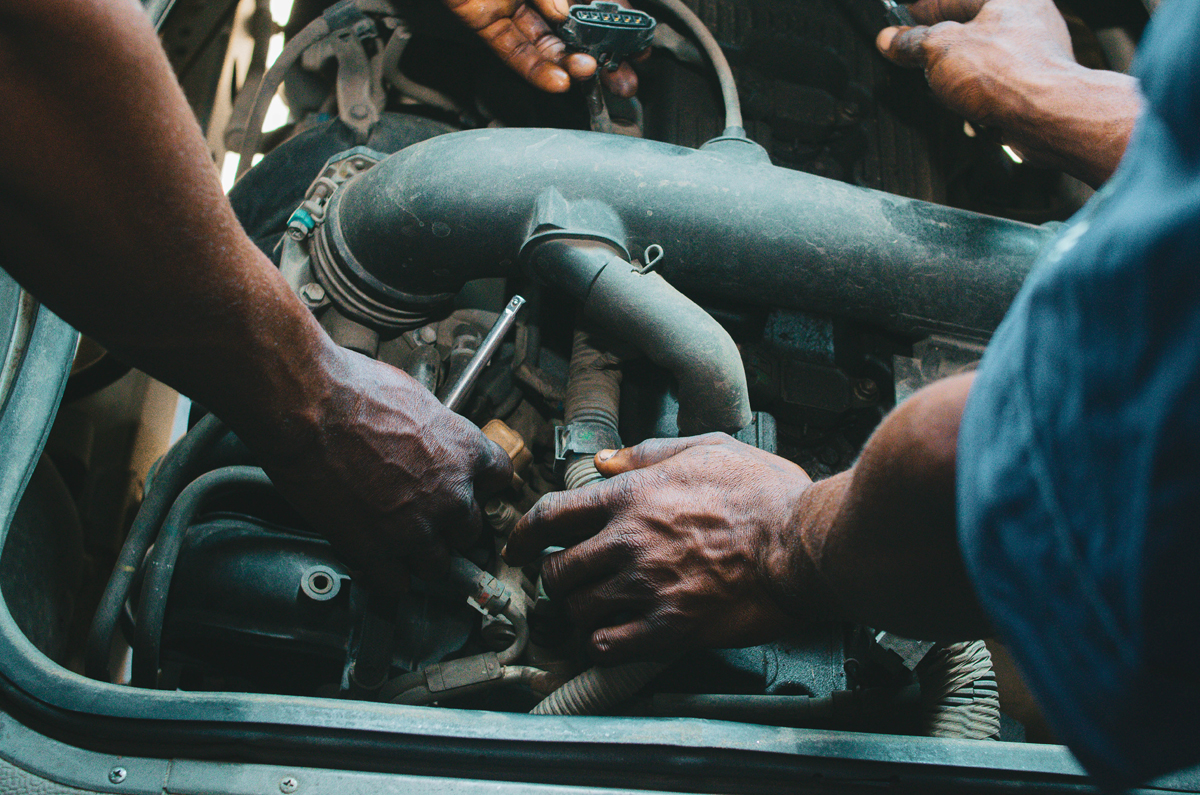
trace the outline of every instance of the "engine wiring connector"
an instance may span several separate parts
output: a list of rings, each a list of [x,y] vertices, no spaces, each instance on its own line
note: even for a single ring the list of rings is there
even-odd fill
[[[598,0],[587,5],[575,5],[570,9],[568,20],[563,23],[560,30],[561,37],[571,49],[594,56],[599,66],[615,71],[622,61],[642,51],[651,45],[657,23],[653,17],[641,11],[625,8],[616,3]]]

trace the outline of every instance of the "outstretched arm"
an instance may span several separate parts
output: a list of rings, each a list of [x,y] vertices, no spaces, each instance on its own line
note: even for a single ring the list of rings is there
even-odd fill
[[[549,545],[570,546],[543,561],[544,584],[550,597],[564,599],[576,622],[589,633],[592,656],[605,664],[665,655],[688,647],[726,647],[762,643],[798,623],[837,618],[927,639],[982,637],[988,625],[975,599],[958,550],[955,521],[955,466],[958,426],[973,376],[943,380],[917,393],[884,420],[851,470],[816,484],[796,465],[718,434],[679,440],[657,440],[597,457],[597,465],[611,480],[588,488],[545,496],[518,524],[504,554],[511,564],[525,564]]]
[[[447,412],[411,378],[392,368],[341,349],[332,343],[275,269],[244,234],[225,198],[211,157],[153,31],[133,0],[0,0],[0,148],[8,154],[0,168],[0,265],[54,311],[127,361],[193,397],[226,421],[250,447],[283,492],[381,587],[394,586],[407,566],[443,566],[451,546],[479,529],[475,485],[486,489],[506,482],[509,465],[503,453],[464,419]]]
[[[1060,169],[1097,187],[1112,175],[1124,152],[1142,104],[1136,79],[1122,73],[1084,68],[1076,62],[1066,24],[1051,0],[921,0],[908,7],[920,26],[909,28],[890,27],[880,33],[876,43],[885,56],[902,65],[923,68],[935,94],[950,108],[973,123],[999,127],[1005,142],[1036,163]]]

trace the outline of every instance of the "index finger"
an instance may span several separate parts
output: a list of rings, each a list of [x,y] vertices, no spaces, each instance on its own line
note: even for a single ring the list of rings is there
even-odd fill
[[[919,0],[908,7],[915,20],[923,25],[931,25],[944,21],[950,21],[964,23],[974,19],[988,0]]]
[[[553,492],[542,497],[525,516],[520,519],[511,534],[503,553],[504,560],[511,565],[518,566],[531,562],[541,551],[550,546],[569,547],[598,533],[613,515],[620,501],[618,488],[612,480],[571,491]]]
[[[562,56],[563,45],[549,30],[535,12],[527,6],[523,5],[518,8],[513,17],[501,19],[478,31],[480,35],[503,62],[536,87],[551,93],[562,93],[570,87],[570,76],[556,61]],[[544,32],[532,41],[522,27],[544,28]]]

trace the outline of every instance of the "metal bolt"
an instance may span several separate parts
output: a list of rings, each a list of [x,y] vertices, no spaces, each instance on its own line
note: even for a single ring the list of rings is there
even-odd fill
[[[869,379],[860,379],[854,386],[854,394],[857,399],[864,401],[874,401],[878,396],[878,387],[876,383]]]
[[[311,306],[319,305],[325,298],[325,290],[322,285],[313,282],[303,285],[300,289],[299,294],[304,301]]]
[[[420,341],[426,344],[434,344],[437,340],[437,332],[435,327],[431,325],[427,325],[420,328],[418,331]]]
[[[491,499],[485,505],[484,510],[485,518],[493,528],[505,535],[509,534],[521,517],[520,513],[509,503],[499,499]]]
[[[118,766],[111,769],[108,774],[109,781],[114,784],[121,784],[127,777],[128,773],[126,769]]]
[[[297,778],[293,776],[289,776],[282,778],[279,784],[279,788],[281,792],[290,794],[296,792],[299,786],[299,782]]]

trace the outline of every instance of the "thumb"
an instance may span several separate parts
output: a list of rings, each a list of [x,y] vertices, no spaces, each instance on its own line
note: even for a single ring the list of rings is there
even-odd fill
[[[698,446],[718,444],[730,438],[724,434],[714,433],[694,437],[655,439],[647,440],[635,446],[623,448],[619,450],[603,450],[595,455],[595,464],[602,475],[610,477],[632,470],[648,467],[666,460],[687,449]]]
[[[915,27],[887,27],[877,35],[876,44],[881,53],[890,60],[902,66],[913,67],[925,67],[927,59],[924,43],[929,32],[929,28],[925,26]]]

